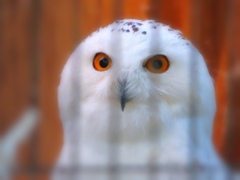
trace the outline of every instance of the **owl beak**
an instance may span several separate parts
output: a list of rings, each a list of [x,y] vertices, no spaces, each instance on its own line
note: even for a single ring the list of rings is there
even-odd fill
[[[129,98],[126,91],[127,82],[126,80],[123,80],[119,81],[119,87],[120,95],[120,99],[121,107],[122,111],[124,111],[126,104],[129,100]]]

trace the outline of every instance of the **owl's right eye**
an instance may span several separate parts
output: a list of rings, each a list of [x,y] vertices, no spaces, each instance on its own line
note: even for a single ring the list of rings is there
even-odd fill
[[[98,71],[104,71],[108,70],[111,67],[112,63],[111,58],[104,53],[97,53],[94,58],[93,61],[93,67]]]
[[[149,59],[148,60],[145,65],[145,66],[149,71],[153,73],[158,74],[165,72],[169,67],[169,62],[167,57],[163,55],[156,55],[154,56]]]

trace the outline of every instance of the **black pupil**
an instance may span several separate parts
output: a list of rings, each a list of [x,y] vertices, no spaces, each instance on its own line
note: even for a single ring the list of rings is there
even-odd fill
[[[157,59],[152,62],[152,67],[157,70],[162,68],[163,65],[161,60]]]
[[[107,58],[106,57],[102,57],[100,61],[100,65],[102,68],[106,68],[108,66],[109,62]]]

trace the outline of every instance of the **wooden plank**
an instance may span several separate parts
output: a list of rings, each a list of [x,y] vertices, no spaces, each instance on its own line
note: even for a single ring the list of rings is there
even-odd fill
[[[30,7],[29,1],[16,1],[18,2],[10,1],[1,1],[0,8],[0,25],[1,29],[0,38],[0,79],[0,97],[1,101],[0,106],[0,131],[2,135],[7,132],[20,116],[23,110],[28,107],[29,103],[31,87],[30,84],[31,75],[30,74],[30,55],[29,26],[29,20],[31,16],[29,13]],[[30,160],[28,154],[30,147],[29,143],[25,142],[20,148],[19,156],[18,160],[19,165],[27,165]]]
[[[123,0],[122,3],[122,15],[121,19],[144,19],[142,20],[150,18],[149,17],[149,11],[150,9],[149,4],[149,0]]]
[[[223,158],[225,155],[224,148],[225,150],[225,139],[227,131],[226,127],[227,121],[227,112],[229,104],[228,101],[228,95],[229,91],[228,86],[228,79],[227,75],[228,71],[228,48],[225,42],[221,49],[220,50],[221,55],[219,61],[218,70],[219,72],[215,78],[216,97],[217,105],[217,112],[215,117],[214,126],[213,140],[215,144],[216,148],[220,153]]]
[[[114,13],[113,9],[114,3],[114,1],[106,0],[101,1],[97,1],[91,0],[87,2],[83,0],[79,0],[77,3],[77,9],[75,12],[75,16],[79,17],[78,18],[76,25],[78,29],[78,34],[79,38],[78,43],[85,38],[91,33],[99,28],[107,25],[114,21],[113,15]]]
[[[39,145],[39,164],[42,166],[49,166],[54,165],[59,153],[61,148],[63,135],[60,118],[59,117],[57,98],[57,88],[59,83],[61,71],[66,59],[67,59],[72,50],[73,46],[72,36],[73,32],[72,23],[73,16],[72,18],[73,1],[54,1],[42,0],[42,9],[40,40],[41,38],[40,57],[41,60],[40,65],[40,104],[42,111],[42,118],[40,126]]]
[[[227,123],[226,125],[227,129],[227,135],[225,143],[225,149],[226,157],[230,165],[234,168],[240,169],[240,140],[239,142],[240,134],[240,114],[239,110],[240,104],[240,93],[239,95],[240,87],[240,53],[239,49],[240,45],[240,38],[239,34],[240,26],[239,22],[240,14],[240,1],[233,0],[229,2],[226,27],[227,31],[226,30],[226,35],[227,43],[229,51],[228,58],[228,87],[229,91],[228,98],[228,102]]]
[[[224,151],[225,147],[225,140],[227,133],[226,125],[228,122],[227,114],[229,94],[228,79],[227,74],[229,73],[228,60],[229,48],[227,44],[227,34],[226,29],[227,21],[228,1],[223,1],[219,2],[215,1],[211,6],[210,12],[204,18],[211,16],[212,20],[208,25],[209,27],[202,30],[205,34],[208,33],[207,38],[202,32],[202,39],[205,38],[205,42],[203,41],[200,45],[204,51],[206,55],[208,61],[208,65],[215,80],[216,95],[217,105],[217,112],[215,118],[213,139],[215,143],[216,148],[220,153],[223,158],[227,155]]]
[[[15,111],[15,107],[11,106],[13,105],[13,100],[14,88],[11,88],[14,86],[13,77],[14,77],[12,73],[14,72],[12,66],[11,68],[12,62],[11,52],[13,43],[12,41],[13,23],[11,23],[12,17],[13,16],[9,8],[11,5],[9,1],[3,1],[1,4],[1,33],[1,83],[0,94],[1,98],[1,102],[2,102],[0,106],[1,116],[0,114],[1,120],[1,132],[4,133],[6,132],[6,128],[7,130],[11,124],[10,122],[14,121],[14,117]]]
[[[25,28],[26,22],[22,19],[25,19],[26,13],[19,13],[19,7],[24,8],[24,6],[18,6],[10,1],[3,1],[0,7],[1,27],[1,43],[0,48],[1,52],[0,56],[1,62],[0,68],[1,68],[0,98],[1,96],[0,113],[1,125],[6,124],[1,131],[6,131],[11,124],[15,121],[22,111],[26,106],[28,101],[29,91],[29,68],[28,63],[29,59],[27,49],[28,49],[27,32]]]
[[[147,13],[148,11],[148,0],[138,0],[140,1],[132,0],[128,1],[130,0],[118,1],[120,0],[113,1],[109,0],[97,1],[92,0],[87,2],[83,0],[78,1],[78,9],[76,14],[79,18],[78,24],[77,24],[79,31],[78,30],[79,34],[81,40],[87,36],[92,32],[96,30],[100,27],[106,26],[116,20],[127,18],[131,18],[146,19],[148,15]]]
[[[173,0],[160,0],[162,1],[156,0],[150,0],[150,5],[149,18],[154,19],[167,25],[170,25],[172,28],[177,29],[183,32],[184,36],[188,38],[190,37],[190,25],[191,27],[190,18],[190,0],[181,0],[177,1]]]
[[[221,53],[220,54],[220,49],[223,50],[222,47],[224,39],[226,35],[225,33],[227,10],[227,5],[228,1],[222,1],[220,2],[215,0],[213,1],[204,0],[202,1],[198,1],[194,0],[196,1],[192,1],[191,20],[191,40],[197,47],[204,56],[208,66],[210,70],[210,74],[215,78],[218,72],[218,66]]]
[[[217,105],[217,110],[215,118],[214,125],[213,139],[217,149],[221,154],[223,156],[224,141],[226,128],[225,130],[226,114],[227,100],[228,96],[226,93],[228,92],[227,87],[227,80],[225,76],[224,76],[227,72],[227,59],[226,34],[224,30],[226,25],[226,21],[220,21],[227,15],[226,13],[227,1],[210,1],[205,0],[201,1],[192,1],[191,8],[192,6],[191,15],[192,13],[191,28],[191,39],[195,45],[200,51],[203,55],[205,59],[211,75],[215,81],[215,85]]]

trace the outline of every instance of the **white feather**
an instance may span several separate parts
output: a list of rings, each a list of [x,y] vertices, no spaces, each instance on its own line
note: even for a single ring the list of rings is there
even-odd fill
[[[20,144],[26,139],[36,126],[36,125],[38,121],[38,111],[34,108],[30,108],[25,111],[21,117],[17,122],[4,137],[1,137],[0,142],[0,179],[8,180],[11,176],[11,170],[14,168],[15,164],[15,160],[17,152],[18,149]]]

